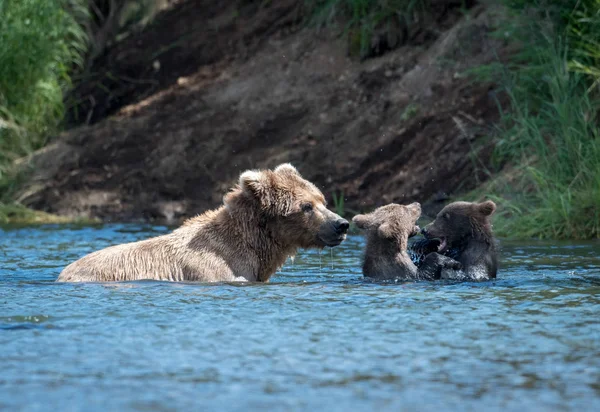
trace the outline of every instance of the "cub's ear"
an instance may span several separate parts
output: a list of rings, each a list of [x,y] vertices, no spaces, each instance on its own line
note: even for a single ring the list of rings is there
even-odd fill
[[[413,217],[417,219],[421,216],[421,207],[420,203],[416,202],[414,202],[407,206],[407,208]]]
[[[254,195],[259,195],[263,193],[266,189],[266,184],[263,172],[255,170],[248,170],[240,174],[239,185],[244,192]]]
[[[477,204],[477,206],[479,211],[486,216],[489,216],[493,214],[496,209],[496,204],[492,201],[490,200]]]
[[[394,237],[394,230],[392,226],[388,223],[383,223],[383,224],[379,226],[378,231],[379,236],[382,238],[389,239]]]
[[[367,215],[360,214],[353,217],[352,222],[360,229],[367,229],[371,224],[371,220],[369,216]]]
[[[295,167],[289,163],[285,163],[276,167],[274,170],[275,173],[284,174],[294,174],[299,175],[299,173]]]

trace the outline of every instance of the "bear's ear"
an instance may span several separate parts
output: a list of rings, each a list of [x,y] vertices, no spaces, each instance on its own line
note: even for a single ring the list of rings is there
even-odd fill
[[[296,168],[294,166],[289,163],[285,163],[278,166],[274,169],[275,173],[284,174],[293,174],[300,175]]]
[[[285,216],[291,213],[293,204],[291,196],[286,195],[287,191],[278,186],[278,179],[274,172],[270,171],[260,171],[250,170],[243,173],[240,177],[239,185],[243,192],[248,194],[258,201],[262,212],[271,215]]]
[[[371,222],[371,220],[368,215],[367,215],[360,214],[353,217],[352,222],[360,229],[366,229],[370,226]]]
[[[480,212],[486,216],[489,216],[493,214],[496,209],[496,205],[493,201],[489,200],[478,204],[477,207]]]
[[[239,185],[244,192],[251,194],[255,196],[264,196],[267,189],[267,182],[263,172],[255,170],[248,170],[240,175]]]
[[[414,202],[407,206],[407,208],[413,217],[417,219],[421,216],[421,207],[420,203],[416,202]]]
[[[379,226],[378,231],[379,236],[386,239],[389,239],[394,237],[394,232],[395,232],[392,226],[388,223],[384,223]]]

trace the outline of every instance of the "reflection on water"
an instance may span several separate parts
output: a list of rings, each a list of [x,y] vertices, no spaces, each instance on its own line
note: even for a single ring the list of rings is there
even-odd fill
[[[363,280],[360,271],[362,238],[353,235],[341,246],[330,251],[303,251],[266,285],[231,285],[181,284],[151,281],[107,284],[54,284],[62,267],[86,253],[112,244],[135,240],[165,232],[166,228],[129,225],[111,225],[97,228],[49,227],[0,230],[0,410],[142,410],[146,411],[216,409],[239,410],[266,409],[375,410],[589,410],[600,402],[600,243],[502,242],[502,263],[498,281],[479,283],[437,283],[429,282],[380,284]]]

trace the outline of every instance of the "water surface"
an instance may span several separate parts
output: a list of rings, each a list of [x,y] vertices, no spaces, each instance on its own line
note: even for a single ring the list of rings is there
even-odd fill
[[[61,284],[53,282],[63,267],[80,256],[109,245],[166,233],[164,226],[110,225],[99,227],[0,228],[0,410],[120,410],[145,411],[196,410],[432,410],[589,410],[600,407],[600,242],[575,243],[541,242],[503,243],[499,280],[480,283],[451,283],[429,282],[381,284],[364,281],[359,270],[363,238],[352,235],[341,247],[319,251],[303,251],[267,284],[243,285],[181,284],[151,281],[105,284]]]

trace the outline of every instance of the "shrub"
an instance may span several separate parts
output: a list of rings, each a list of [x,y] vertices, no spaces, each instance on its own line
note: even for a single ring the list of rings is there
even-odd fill
[[[87,11],[84,0],[3,0],[0,4],[0,94],[0,179],[4,178],[7,169],[15,158],[22,156],[42,146],[49,135],[56,132],[64,114],[63,95],[66,89],[70,87],[70,73],[74,68],[82,65],[87,43],[84,31],[78,22],[78,18],[85,18]]]
[[[428,8],[428,0],[306,0],[307,5],[312,14],[312,21],[318,26],[325,26],[333,24],[340,18],[344,19],[347,23],[345,29],[348,34],[350,51],[359,53],[363,55],[370,46],[372,36],[376,28],[387,25],[391,31],[391,26],[399,24],[405,27],[418,20]]]
[[[496,224],[498,233],[515,237],[568,238],[600,238],[600,132],[598,120],[600,105],[598,92],[600,53],[600,2],[589,0],[545,1],[505,0],[510,10],[514,12],[500,30],[521,46],[519,50],[501,70],[492,70],[493,75],[501,76],[511,101],[510,111],[504,116],[497,141],[495,157],[498,162],[510,165],[511,173],[489,185],[486,191],[502,205]]]

